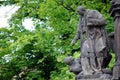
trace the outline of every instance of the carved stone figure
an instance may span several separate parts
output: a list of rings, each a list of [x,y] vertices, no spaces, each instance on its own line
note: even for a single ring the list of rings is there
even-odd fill
[[[78,26],[78,30],[76,35],[72,41],[71,44],[75,44],[75,42],[79,39],[81,39],[81,62],[82,68],[84,75],[90,75],[96,72],[101,72],[103,61],[105,57],[107,57],[108,50],[107,47],[107,39],[106,32],[104,26],[106,25],[106,21],[105,20],[99,12],[95,10],[86,10],[81,6],[79,6],[77,10],[79,15],[81,15],[81,18]]]
[[[114,33],[114,37],[115,49],[114,47],[115,55],[115,65],[113,69],[113,80],[120,80],[120,0],[111,0],[111,7],[109,11],[111,16],[114,18],[114,31],[115,29]]]
[[[79,6],[77,10],[78,14],[81,16],[78,26],[77,32],[74,38],[71,43],[73,45],[75,44],[78,39],[80,39],[81,43],[80,47],[81,53],[79,66],[81,66],[79,72],[77,72],[76,79],[77,80],[81,79],[82,78],[86,79],[87,80],[86,78],[98,78],[103,79],[101,78],[100,78],[103,73],[104,74],[106,74],[107,70],[103,69],[106,68],[109,62],[108,61],[107,65],[102,62],[107,60],[110,61],[107,57],[109,55],[108,52],[109,54],[107,35],[105,28],[106,22],[102,15],[97,11],[95,10],[86,10],[84,7],[80,6]],[[70,57],[66,59],[65,62],[66,63],[71,67],[70,63],[71,64],[72,64],[72,68],[74,69],[73,67],[76,67],[76,63],[77,64],[79,63],[77,62],[76,62],[74,58]],[[75,74],[76,72],[77,71],[69,69],[71,70],[70,71],[74,72]],[[105,76],[104,77],[109,78],[106,76],[110,76],[109,74]],[[78,67],[78,65],[77,66],[77,67],[76,70]]]
[[[67,56],[69,57],[66,57],[64,61],[69,67],[70,72],[72,72],[77,75],[78,74],[82,71],[81,66],[81,64],[80,59],[75,59],[71,56]]]

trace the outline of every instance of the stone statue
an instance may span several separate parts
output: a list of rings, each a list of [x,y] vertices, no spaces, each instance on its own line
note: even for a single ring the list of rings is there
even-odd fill
[[[70,72],[72,72],[77,75],[78,74],[82,71],[81,67],[81,63],[80,59],[75,59],[71,56],[67,57],[66,57],[64,61],[68,66],[69,64],[69,68]]]
[[[91,76],[87,78],[90,78],[95,77],[95,76],[100,78],[101,74],[105,74],[103,70],[107,65],[103,67],[104,64],[103,64],[105,60],[107,57],[109,51],[108,47],[107,38],[108,40],[107,35],[105,28],[106,22],[102,15],[97,11],[95,10],[87,10],[83,7],[81,6],[80,5],[77,9],[78,14],[81,16],[78,26],[77,32],[74,38],[71,43],[73,45],[75,44],[78,39],[80,39],[81,43],[80,48],[81,46],[81,54],[79,62],[80,61],[81,68],[82,70],[78,72],[80,73],[76,75],[76,80],[79,80],[79,78],[85,78],[87,76]],[[70,65],[69,66],[70,68]]]
[[[108,51],[107,50],[107,39],[106,32],[104,27],[106,24],[106,22],[102,16],[98,11],[94,10],[86,10],[81,6],[79,6],[77,10],[79,15],[81,15],[81,19],[80,19],[81,21],[79,23],[78,30],[76,35],[71,43],[72,44],[73,44],[79,39],[81,39],[81,60],[82,68],[84,72],[84,74],[89,75],[95,72],[97,72],[101,71],[102,67],[103,60],[106,56]],[[86,39],[84,38],[84,34],[86,34]]]
[[[120,80],[120,0],[111,0],[111,6],[109,12],[112,18],[113,16],[114,20],[114,42],[115,46],[114,44],[115,48],[113,47],[115,54],[115,64],[113,70],[113,80]]]

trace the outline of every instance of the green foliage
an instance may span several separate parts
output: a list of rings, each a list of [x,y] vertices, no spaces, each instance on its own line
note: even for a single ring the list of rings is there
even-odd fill
[[[116,54],[112,53],[111,52],[112,58],[109,64],[109,68],[112,70],[115,63],[115,55]]]
[[[9,20],[10,28],[8,29],[4,28],[0,28],[0,76],[0,80],[14,80],[12,79],[21,80],[69,80],[73,80],[75,76],[75,75],[69,72],[68,68],[69,67],[63,63],[64,59],[67,55],[71,55],[71,50],[79,47],[79,41],[75,46],[71,47],[70,43],[74,36],[76,32],[78,20],[79,20],[79,16],[77,15],[76,8],[80,5],[82,5],[89,9],[94,9],[100,11],[108,22],[108,24],[106,28],[108,32],[112,32],[113,30],[113,24],[112,17],[111,19],[108,12],[110,5],[110,1],[108,0],[106,4],[101,2],[100,0],[70,0],[10,0],[8,1],[4,1],[0,2],[1,5],[10,5],[14,4],[20,6],[19,10],[14,14],[13,14],[11,19]],[[34,22],[35,30],[33,31],[26,30],[23,25],[22,22],[25,18],[32,18]],[[79,56],[79,52],[76,52],[74,56],[75,58]],[[110,69],[111,67],[112,69],[114,57],[112,61],[111,60]]]

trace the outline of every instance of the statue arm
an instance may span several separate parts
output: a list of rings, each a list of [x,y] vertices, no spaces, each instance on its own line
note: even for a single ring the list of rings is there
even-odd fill
[[[80,39],[81,30],[80,32],[80,30],[82,25],[79,23],[78,26],[77,32],[74,38],[71,43],[73,46],[75,44],[78,39]]]
[[[75,44],[78,39],[80,39],[80,37],[78,36],[80,36],[79,32],[77,32],[74,38],[71,43],[73,46]]]

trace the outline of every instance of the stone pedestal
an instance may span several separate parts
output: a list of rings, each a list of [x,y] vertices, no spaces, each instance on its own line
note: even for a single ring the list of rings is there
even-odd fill
[[[109,74],[98,74],[100,75],[97,74],[95,75],[84,75],[79,77],[81,78],[77,79],[75,80],[111,80],[112,78],[113,77]]]

